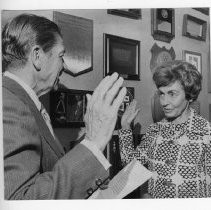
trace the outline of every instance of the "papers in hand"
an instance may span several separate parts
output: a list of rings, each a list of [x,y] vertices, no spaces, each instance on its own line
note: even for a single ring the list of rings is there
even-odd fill
[[[148,170],[138,161],[134,159],[133,161],[132,161],[125,167],[110,181],[107,189],[103,190],[98,189],[97,191],[93,193],[91,197],[88,198],[91,199],[120,199],[124,197],[141,185],[149,179],[152,175],[152,173]]]

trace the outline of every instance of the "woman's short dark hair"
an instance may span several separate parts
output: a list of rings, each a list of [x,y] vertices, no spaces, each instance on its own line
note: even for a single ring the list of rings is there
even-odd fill
[[[186,97],[187,100],[191,100],[193,101],[197,99],[199,94],[201,90],[201,87],[202,77],[200,73],[196,68],[196,67],[191,64],[187,62],[178,60],[174,60],[174,61],[167,62],[160,66],[156,68],[156,69],[153,75],[153,79],[157,87],[158,88],[163,87],[175,82],[175,81],[179,81],[182,86],[184,89]]]
[[[50,51],[55,44],[57,39],[57,35],[61,36],[61,32],[57,25],[53,22],[44,17],[39,16],[31,14],[22,14],[10,20],[5,26],[2,32],[2,60],[3,72],[9,66],[24,66],[28,58],[28,54],[32,46],[38,45],[42,48],[44,52]]]

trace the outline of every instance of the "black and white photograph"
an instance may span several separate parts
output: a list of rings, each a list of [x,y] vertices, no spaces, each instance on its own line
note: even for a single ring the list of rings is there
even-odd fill
[[[114,0],[100,2],[92,0],[88,6],[70,4],[54,5],[54,0],[41,9],[38,3],[14,7],[9,0],[5,1],[1,9],[1,37],[2,67],[1,82],[2,126],[0,186],[0,209],[6,210],[39,209],[85,209],[125,209],[134,208],[160,210],[173,209],[197,209],[208,210],[211,205],[211,106],[210,3],[190,3],[179,6],[169,2],[165,4],[152,1],[148,6],[140,2],[136,4],[116,4]]]
[[[50,92],[50,116],[52,124],[54,128],[77,127],[84,127],[84,118],[86,110],[87,103],[86,96],[87,93],[92,94],[92,91],[78,90],[62,89],[58,89],[60,90]]]

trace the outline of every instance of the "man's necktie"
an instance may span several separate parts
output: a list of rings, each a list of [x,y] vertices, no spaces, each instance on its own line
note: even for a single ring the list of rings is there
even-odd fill
[[[42,103],[41,106],[40,112],[42,115],[42,116],[46,123],[52,135],[55,137],[53,129],[51,125],[51,121],[49,115],[46,110],[44,106],[43,105]]]

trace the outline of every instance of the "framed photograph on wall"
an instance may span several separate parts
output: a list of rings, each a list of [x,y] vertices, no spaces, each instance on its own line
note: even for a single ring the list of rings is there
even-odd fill
[[[202,41],[206,41],[206,34],[207,26],[207,22],[201,19],[195,17],[188,14],[185,14],[183,18],[183,36],[185,36],[194,39]]]
[[[205,7],[201,8],[192,8],[204,14],[209,16],[209,8],[208,7]]]
[[[137,19],[141,19],[142,15],[141,17],[141,9],[108,9],[107,12],[109,14],[120,16],[128,18]]]
[[[202,73],[202,58],[201,53],[195,52],[184,50],[183,53],[183,60],[188,62],[195,66],[200,73]]]
[[[64,63],[65,61],[64,70],[65,72],[73,76],[77,76],[82,74],[93,70],[93,20],[88,19],[70,15],[55,11],[53,13],[53,18],[54,22],[58,25],[61,30],[63,37],[65,48]]]
[[[151,31],[152,35],[155,40],[163,41],[168,43],[172,42],[171,41],[175,36],[175,13],[174,9],[168,8],[160,8],[158,9],[151,9]]]
[[[110,75],[115,72],[116,72],[126,80],[140,80],[140,41],[121,37],[108,34],[104,34],[104,76],[109,75]]]
[[[56,128],[78,127],[84,127],[84,116],[86,111],[86,107],[87,103],[86,96],[87,93],[92,94],[92,91],[81,90],[59,89],[60,90],[50,92],[50,116],[53,127]]]

